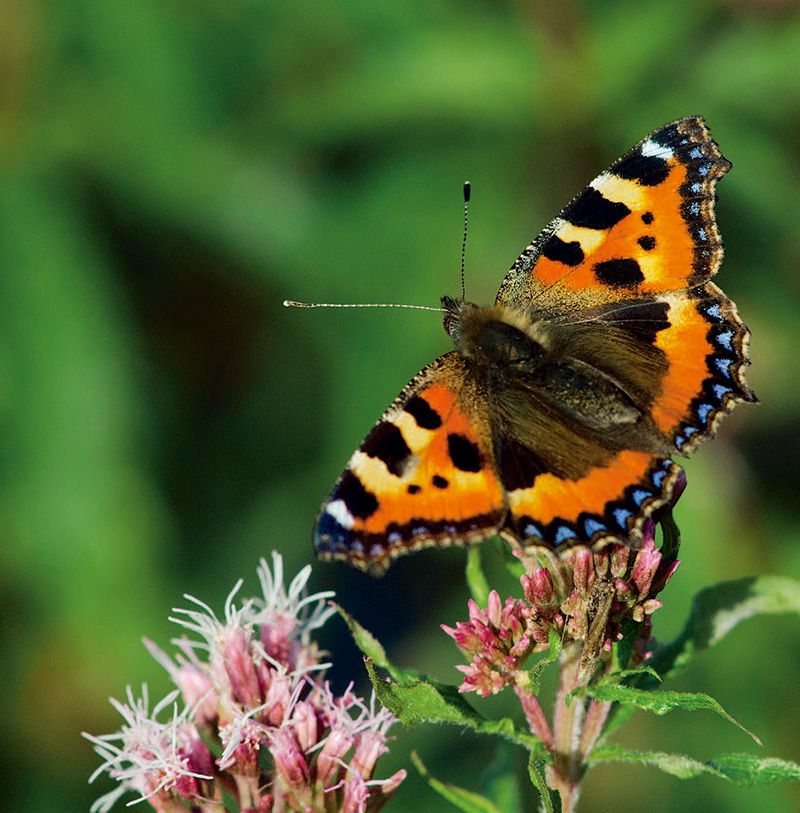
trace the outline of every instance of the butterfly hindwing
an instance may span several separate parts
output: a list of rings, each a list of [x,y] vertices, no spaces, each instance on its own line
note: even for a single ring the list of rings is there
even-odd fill
[[[749,332],[739,317],[735,306],[715,284],[708,282],[691,290],[662,296],[669,305],[670,327],[660,334],[657,343],[669,360],[669,367],[651,411],[655,423],[672,444],[673,452],[687,455],[705,438],[712,435],[722,415],[729,413],[739,402],[753,402],[757,400],[744,378],[748,361]]]
[[[413,550],[451,541],[473,542],[496,533],[503,511],[503,494],[494,470],[486,405],[474,391],[462,358],[452,351],[426,367],[413,379],[384,414],[355,453],[322,509],[315,529],[315,547],[324,558],[339,558],[380,573],[397,555]]]
[[[525,488],[518,488],[508,492],[509,509],[503,534],[517,542],[539,545],[555,550],[563,549],[579,544],[596,545],[601,542],[616,540],[635,545],[639,542],[642,523],[671,501],[682,476],[682,468],[668,458],[642,451],[621,450],[606,465],[588,469],[584,476],[576,479],[564,478],[547,471]]]

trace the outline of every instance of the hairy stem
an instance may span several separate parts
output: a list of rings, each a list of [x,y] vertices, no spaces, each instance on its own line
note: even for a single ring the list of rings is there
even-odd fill
[[[576,808],[583,771],[580,746],[581,734],[584,721],[585,702],[579,698],[573,698],[567,703],[568,694],[579,686],[582,649],[580,643],[573,643],[563,649],[560,658],[560,682],[554,712],[554,762],[548,769],[548,783],[560,793],[563,813],[572,813]]]
[[[517,683],[513,688],[521,704],[531,732],[540,739],[547,749],[552,751],[555,745],[553,734],[536,695]]]
[[[579,744],[579,753],[581,762],[585,763],[595,746],[606,722],[612,705],[612,702],[592,700],[587,710]]]

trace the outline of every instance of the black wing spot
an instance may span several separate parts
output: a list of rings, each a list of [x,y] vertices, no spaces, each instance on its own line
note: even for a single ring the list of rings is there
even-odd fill
[[[669,174],[670,168],[665,160],[657,156],[644,156],[639,150],[621,160],[619,164],[613,168],[613,173],[622,178],[635,181],[645,186],[655,186],[661,184]]]
[[[449,481],[445,478],[437,474],[432,477],[432,483],[436,488],[441,489],[446,489],[449,485]]]
[[[646,210],[641,216],[641,220],[646,224],[650,224],[654,221],[654,216],[652,212]]]
[[[399,428],[390,422],[385,421],[378,424],[373,431],[364,446],[364,450],[369,456],[382,460],[386,465],[389,471],[396,476],[402,476],[405,462],[412,453],[405,441]]]
[[[456,468],[468,472],[477,472],[481,470],[482,466],[482,462],[480,452],[476,445],[461,434],[450,433],[447,438],[448,444],[448,452],[451,460]]]
[[[441,426],[442,420],[440,416],[430,405],[424,398],[414,394],[404,406],[404,411],[412,415],[420,428],[431,430],[435,430]]]
[[[584,260],[584,254],[582,249],[580,243],[576,241],[566,242],[554,235],[549,238],[544,245],[542,251],[543,256],[550,260],[559,262],[568,266],[573,267],[580,265]]]
[[[342,499],[350,514],[355,517],[365,519],[372,515],[378,508],[378,501],[374,495],[366,489],[358,478],[348,470],[343,476],[334,494],[334,499]]]
[[[637,261],[629,258],[619,258],[596,263],[593,270],[596,278],[602,283],[614,287],[631,288],[644,281],[644,276]]]
[[[656,245],[656,240],[654,236],[646,235],[641,237],[637,240],[638,244],[646,251],[650,251],[654,249]]]
[[[407,488],[407,492],[412,495],[420,493],[422,489],[419,485],[414,484],[410,484]]]
[[[606,198],[597,190],[592,187],[587,187],[577,198],[564,209],[562,216],[575,226],[601,230],[610,229],[632,212],[624,203],[612,201]]]

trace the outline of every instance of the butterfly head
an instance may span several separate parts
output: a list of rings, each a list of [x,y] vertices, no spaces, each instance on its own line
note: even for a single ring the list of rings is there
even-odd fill
[[[451,337],[457,345],[461,334],[461,327],[466,313],[473,312],[479,310],[478,306],[463,299],[457,299],[447,296],[442,296],[440,300],[444,314],[443,319],[443,325],[445,330]]]
[[[523,313],[503,306],[480,307],[472,303],[444,296],[441,300],[445,315],[443,319],[444,328],[453,340],[457,351],[464,357],[485,368],[504,368],[508,366],[532,366],[543,360],[551,344],[545,325],[534,322]]]

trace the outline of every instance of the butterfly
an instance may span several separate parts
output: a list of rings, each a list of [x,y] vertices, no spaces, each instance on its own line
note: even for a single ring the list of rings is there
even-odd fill
[[[537,545],[558,552],[583,544],[597,548],[613,540],[635,547],[641,543],[643,523],[668,507],[684,474],[672,456],[690,454],[738,403],[758,400],[745,382],[749,333],[733,303],[712,281],[724,254],[714,214],[716,182],[730,169],[700,116],[670,122],[645,138],[598,176],[525,248],[502,281],[495,303],[486,307],[442,296],[443,324],[455,347],[423,368],[388,408],[352,457],[323,505],[314,530],[315,548],[322,558],[342,560],[379,574],[398,556],[424,547],[473,543],[497,534],[517,545]]]

